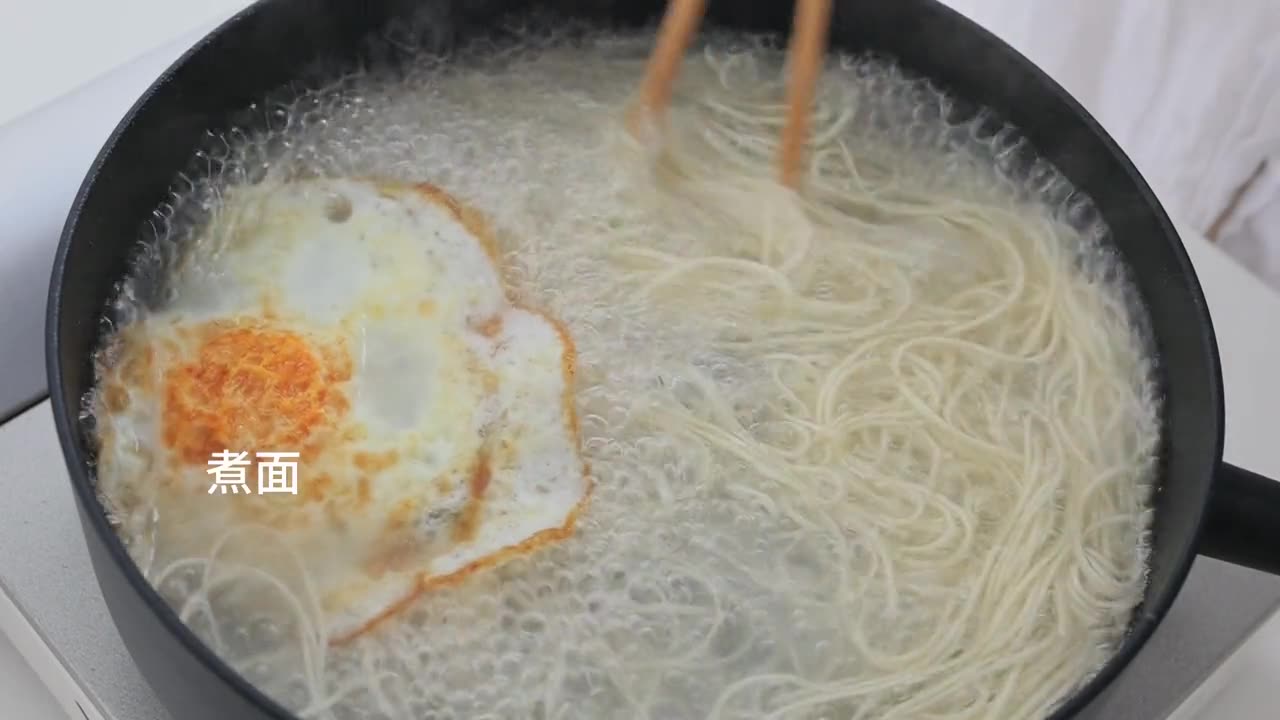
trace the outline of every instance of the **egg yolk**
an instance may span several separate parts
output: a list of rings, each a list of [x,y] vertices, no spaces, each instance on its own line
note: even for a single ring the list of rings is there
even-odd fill
[[[341,368],[326,367],[322,353],[315,352],[308,342],[294,333],[254,327],[208,328],[194,360],[169,369],[164,378],[163,441],[183,462],[206,465],[212,453],[228,450],[236,452],[297,452],[326,420],[328,411],[346,403],[335,383],[343,379]]]

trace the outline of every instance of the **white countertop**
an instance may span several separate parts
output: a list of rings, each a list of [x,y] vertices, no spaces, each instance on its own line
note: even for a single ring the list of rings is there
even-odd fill
[[[99,76],[103,72],[196,28],[206,26],[248,4],[248,0],[44,0],[40,3],[0,0],[6,22],[0,23],[0,75],[5,92],[0,93],[0,134],[5,124]],[[1226,459],[1272,477],[1280,477],[1280,456],[1267,432],[1280,406],[1280,333],[1265,331],[1280,319],[1280,298],[1202,238],[1183,230],[1183,237],[1204,287],[1218,333],[1224,367],[1227,407]],[[1275,717],[1280,694],[1274,679],[1280,676],[1280,619],[1273,619],[1236,653],[1178,712],[1175,720],[1261,720]],[[0,634],[0,697],[5,701],[0,716],[39,720],[63,720],[67,718],[8,639]]]

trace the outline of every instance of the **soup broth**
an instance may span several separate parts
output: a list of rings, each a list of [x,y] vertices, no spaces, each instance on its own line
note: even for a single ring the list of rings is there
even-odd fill
[[[541,309],[566,327],[578,354],[573,389],[582,451],[594,488],[571,536],[424,594],[369,631],[340,644],[323,634],[311,580],[325,560],[293,553],[288,527],[230,526],[215,545],[186,536],[151,460],[166,449],[140,418],[165,403],[140,391],[117,413],[102,392],[86,398],[86,419],[99,427],[98,485],[122,537],[150,580],[221,657],[279,702],[305,718],[656,718],[1041,718],[1097,670],[1121,640],[1143,591],[1159,408],[1141,313],[1091,203],[988,112],[961,118],[946,94],[883,59],[831,57],[814,108],[810,167],[799,194],[776,185],[774,159],[785,114],[783,53],[752,36],[704,34],[683,67],[661,143],[631,137],[622,121],[652,42],[651,33],[570,39],[530,34],[514,47],[468,51],[447,63],[424,57],[405,71],[361,71],[267,109],[270,129],[212,136],[153,224],[109,314],[115,327],[97,361],[101,375],[120,364],[126,332],[196,292],[181,279],[217,259],[230,198],[319,177],[432,183],[487,217],[513,302]],[[189,500],[187,511],[241,499],[212,493]],[[318,478],[297,467],[299,494]]]

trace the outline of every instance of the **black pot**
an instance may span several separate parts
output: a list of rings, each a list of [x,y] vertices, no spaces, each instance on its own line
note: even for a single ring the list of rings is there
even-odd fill
[[[100,338],[99,320],[141,227],[207,132],[246,122],[243,108],[297,79],[321,58],[334,69],[386,58],[369,56],[388,44],[367,42],[392,27],[426,27],[419,45],[444,52],[456,41],[491,31],[499,14],[532,4],[512,0],[265,0],[233,18],[198,44],[157,81],[127,114],[95,161],[70,211],[54,266],[48,306],[47,363],[53,411],[95,571],[111,613],[135,661],[171,714],[185,720],[253,720],[292,717],[227,667],[203,645],[147,583],[108,524],[89,469],[90,445],[78,420],[79,403],[93,381],[90,357]],[[992,108],[1022,130],[1037,150],[1097,203],[1150,314],[1166,400],[1149,585],[1125,641],[1099,674],[1060,707],[1053,718],[1072,717],[1117,677],[1166,614],[1198,552],[1271,572],[1280,572],[1280,485],[1222,462],[1223,402],[1218,352],[1206,304],[1184,248],[1152,192],[1119,148],[1066,92],[1007,45],[934,0],[837,1],[831,33],[832,49],[883,52],[968,103]],[[785,34],[791,22],[792,2],[710,2],[708,24]],[[598,22],[629,25],[654,20],[663,8],[659,0],[563,0],[543,3],[553,11]],[[395,23],[415,15],[415,23]]]

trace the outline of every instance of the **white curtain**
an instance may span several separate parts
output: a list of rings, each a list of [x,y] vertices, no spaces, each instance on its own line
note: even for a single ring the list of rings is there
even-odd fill
[[[1172,215],[1209,236],[1280,290],[1280,0],[943,0],[1015,47],[1057,80],[1093,113],[1128,153]]]

